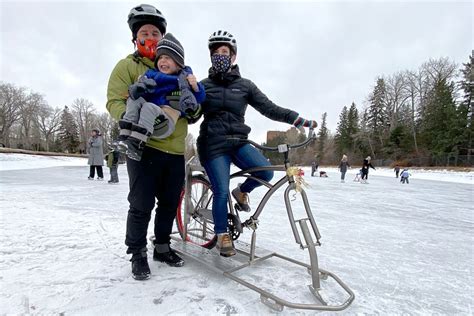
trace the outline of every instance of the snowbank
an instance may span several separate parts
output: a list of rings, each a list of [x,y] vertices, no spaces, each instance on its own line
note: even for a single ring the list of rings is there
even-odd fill
[[[87,165],[87,158],[56,156],[47,156],[22,154],[0,153],[0,171],[5,170],[10,170],[33,169],[63,166],[83,166]],[[474,184],[474,171],[465,172],[445,170],[441,169],[437,170],[409,169],[412,180],[418,179],[449,182]],[[394,177],[394,171],[390,168],[378,168],[375,170],[370,169],[369,178],[380,176],[385,177]],[[322,166],[317,171],[324,170],[330,174],[339,173],[338,169],[333,167],[327,167]],[[350,168],[346,175],[346,179],[352,179],[360,168]],[[303,167],[307,176],[311,176],[311,171],[310,167]]]
[[[58,156],[48,156],[36,155],[20,154],[0,153],[0,171],[7,170],[35,169],[62,166],[82,166],[87,165],[87,159],[85,158],[72,157]]]
[[[411,175],[410,179],[413,180],[417,179],[461,183],[474,184],[474,171],[469,172],[453,171],[442,169],[436,170],[414,169],[409,168],[409,172]],[[384,168],[380,167],[375,169],[377,170],[370,169],[369,174],[369,178],[380,176],[385,177],[391,177],[395,178],[395,174],[392,168]],[[350,168],[346,174],[346,179],[352,180],[360,168]],[[339,173],[338,168],[321,166],[318,170],[319,171],[323,170],[329,173]],[[305,168],[305,175],[311,175],[311,167]]]

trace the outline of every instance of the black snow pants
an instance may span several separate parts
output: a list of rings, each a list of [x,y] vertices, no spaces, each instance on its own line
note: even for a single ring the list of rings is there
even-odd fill
[[[103,170],[102,166],[97,165],[97,166],[92,165],[91,164],[90,169],[89,177],[94,178],[95,176],[95,169],[97,169],[97,174],[99,178],[103,178]]]
[[[184,156],[169,154],[149,147],[145,147],[141,161],[137,161],[127,158],[127,169],[129,177],[129,185],[130,189],[128,199],[130,206],[128,213],[125,244],[128,246],[127,253],[136,253],[146,246],[147,230],[153,208],[157,204],[154,221],[154,232],[157,244],[168,244],[170,241],[170,236],[184,182],[185,174]]]

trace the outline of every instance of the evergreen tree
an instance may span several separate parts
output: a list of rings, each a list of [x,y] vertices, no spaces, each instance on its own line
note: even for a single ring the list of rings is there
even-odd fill
[[[400,159],[404,157],[412,148],[413,144],[413,140],[411,136],[410,127],[403,125],[399,125],[391,131],[388,141],[383,151],[387,157],[391,157],[395,159]]]
[[[76,152],[79,144],[78,128],[73,116],[70,112],[68,107],[66,105],[61,116],[61,119],[59,131],[59,137],[62,147],[62,149],[72,153]]]
[[[359,139],[359,134],[360,130],[359,123],[359,114],[356,106],[353,101],[349,109],[349,111],[345,105],[340,113],[339,120],[337,130],[335,138],[336,147],[338,155],[350,153],[352,154],[357,151],[361,145]]]
[[[324,158],[324,154],[325,155],[324,151],[326,147],[326,143],[328,138],[327,119],[327,112],[324,112],[322,116],[322,123],[317,135],[318,145],[318,149],[320,160],[321,162]]]
[[[472,67],[474,59],[473,54],[469,58],[469,62],[464,64],[464,69],[461,70],[462,75],[462,79],[460,83],[460,86],[463,92],[463,99],[458,109],[458,114],[460,122],[460,127],[463,128],[463,132],[461,148],[461,153],[466,154],[470,156],[473,146],[474,128],[473,105],[474,101],[472,99],[472,90],[474,86],[474,75]]]
[[[348,113],[347,122],[347,131],[350,141],[349,143],[351,152],[355,152],[356,146],[357,146],[355,137],[359,131],[359,114],[356,106],[354,102],[352,102],[351,106]]]
[[[376,158],[375,147],[371,134],[371,133],[367,125],[368,119],[368,113],[367,108],[363,113],[362,118],[360,121],[360,131],[357,135],[357,140],[360,145],[360,150],[363,156],[365,157],[366,153],[370,151],[372,158]]]
[[[380,146],[383,147],[385,138],[387,137],[387,132],[389,128],[389,119],[386,108],[387,104],[387,100],[385,83],[383,78],[379,78],[369,99],[370,106],[367,110],[367,126],[370,132],[374,137],[378,138],[380,142]]]
[[[451,153],[455,148],[455,144],[460,141],[458,115],[453,96],[453,92],[454,88],[453,84],[449,84],[443,79],[436,83],[429,95],[425,110],[425,116],[422,122],[422,128],[421,133],[425,146],[430,149],[433,154]]]
[[[349,114],[346,106],[344,106],[339,116],[339,120],[337,128],[335,137],[336,147],[338,151],[338,154],[345,152],[349,149],[351,145],[351,141],[349,131]]]

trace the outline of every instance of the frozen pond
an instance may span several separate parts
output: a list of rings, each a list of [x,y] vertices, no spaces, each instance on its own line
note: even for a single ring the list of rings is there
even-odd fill
[[[0,156],[0,197],[1,209],[0,232],[0,313],[144,314],[236,314],[251,315],[276,313],[260,302],[258,294],[190,260],[181,268],[173,268],[152,261],[149,255],[152,278],[144,282],[135,281],[130,275],[130,266],[124,244],[128,186],[125,165],[119,167],[120,185],[108,185],[106,181],[88,181],[86,160],[78,159],[55,164],[32,159],[28,160],[29,169],[18,167],[19,158],[14,159],[16,168],[9,168],[5,154]],[[472,176],[466,173],[460,178],[444,173],[443,181],[435,181],[414,172],[409,185],[402,185],[386,170],[371,171],[367,186],[352,181],[356,170],[350,170],[345,183],[340,183],[337,171],[328,168],[329,178],[310,177],[306,167],[307,193],[322,236],[322,246],[317,248],[321,268],[334,272],[354,291],[356,298],[352,305],[341,314],[420,314],[465,315],[472,314],[473,298],[472,274],[474,247],[473,189]],[[263,212],[257,232],[257,245],[307,262],[309,256],[294,243],[280,191]],[[257,267],[247,275],[248,279],[296,300],[311,299],[306,288],[310,281],[304,271],[299,278],[285,262],[274,260],[267,266]],[[285,308],[281,315],[309,315],[313,312]],[[251,205],[254,209],[263,192],[260,188],[250,195]],[[241,238],[248,242],[251,232],[246,230]],[[302,208],[295,206],[296,213],[300,213]]]

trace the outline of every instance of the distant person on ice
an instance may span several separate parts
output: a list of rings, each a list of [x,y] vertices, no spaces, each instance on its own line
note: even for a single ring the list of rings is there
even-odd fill
[[[319,174],[320,177],[326,177],[324,178],[328,177],[327,172],[325,171],[320,171]]]
[[[102,136],[99,129],[93,129],[91,132],[91,136],[88,141],[87,146],[87,151],[89,155],[88,162],[90,166],[90,171],[88,179],[90,180],[94,180],[95,174],[95,170],[97,170],[97,174],[98,176],[97,180],[103,180],[103,171],[102,167],[104,163],[103,143]]]
[[[400,182],[403,184],[405,183],[409,184],[409,177],[411,174],[409,173],[407,168],[405,168],[401,173],[401,175],[400,173],[401,178]]]
[[[397,164],[394,169],[394,171],[397,179],[399,176],[400,168]]]
[[[371,163],[371,158],[369,155],[367,158],[363,160],[363,165],[361,171],[362,169],[361,183],[362,183],[366,184],[368,179],[369,169],[369,167],[375,170],[376,170]]]
[[[360,182],[360,178],[362,174],[362,169],[360,169],[356,174],[354,179],[352,180],[355,182]]]
[[[118,165],[120,154],[120,153],[117,147],[117,143],[113,142],[109,147],[109,151],[106,156],[107,166],[109,168],[110,176],[110,180],[107,182],[110,184],[117,184],[119,183],[118,172]]]
[[[318,164],[316,160],[314,160],[313,162],[312,160],[311,167],[311,176],[314,177],[314,173],[318,170]]]
[[[339,169],[341,173],[341,183],[344,183],[345,181],[345,175],[347,171],[347,170],[350,166],[349,162],[348,164],[348,159],[346,155],[343,155],[341,161],[339,165]]]

